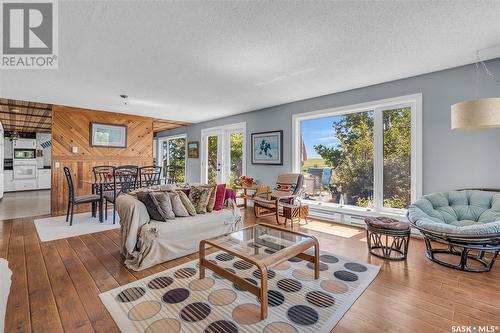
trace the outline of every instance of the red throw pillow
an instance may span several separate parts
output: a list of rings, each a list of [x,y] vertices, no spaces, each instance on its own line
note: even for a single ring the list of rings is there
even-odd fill
[[[218,211],[222,209],[225,198],[226,190],[226,184],[218,184],[216,190],[216,198],[214,208],[215,211]]]

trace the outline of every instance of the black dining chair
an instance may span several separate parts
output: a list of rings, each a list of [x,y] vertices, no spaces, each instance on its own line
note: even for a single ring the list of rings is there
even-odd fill
[[[116,198],[123,193],[127,193],[132,191],[137,188],[138,180],[138,167],[131,165],[124,165],[124,166],[113,167],[112,186],[112,189],[104,192],[105,204],[105,219],[107,219],[108,202],[111,202],[113,205],[113,225],[116,221]]]
[[[139,187],[147,187],[156,185],[160,185],[160,181],[162,168],[158,166],[144,166],[139,168]]]
[[[114,166],[104,165],[100,166],[97,166],[93,167],[94,183],[97,184],[103,183],[106,184],[112,184],[112,179]]]
[[[70,226],[72,226],[73,220],[74,210],[74,206],[80,204],[84,204],[91,203],[93,206],[92,213],[92,217],[95,217],[95,205],[100,203],[100,196],[95,194],[84,195],[80,196],[75,196],[75,192],[74,187],[72,175],[70,170],[68,167],[64,167],[64,171],[68,185],[68,205],[66,218],[66,222],[70,221]]]
[[[103,165],[101,166],[96,166],[92,168],[93,174],[94,175],[93,194],[99,194],[98,189],[99,191],[100,184],[102,184],[103,191],[113,191],[113,171],[115,167],[107,165]]]

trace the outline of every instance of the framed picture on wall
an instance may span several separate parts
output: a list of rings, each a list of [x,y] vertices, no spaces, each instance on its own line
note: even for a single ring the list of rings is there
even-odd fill
[[[251,133],[251,142],[252,164],[275,165],[283,165],[283,131],[281,130],[276,131],[255,133]]]
[[[190,141],[192,142],[188,142],[188,148],[187,146],[188,154],[188,158],[199,158],[199,142],[197,141]]]
[[[91,122],[90,125],[90,146],[95,147],[120,148],[127,148],[127,126],[123,125],[118,125],[106,124]]]

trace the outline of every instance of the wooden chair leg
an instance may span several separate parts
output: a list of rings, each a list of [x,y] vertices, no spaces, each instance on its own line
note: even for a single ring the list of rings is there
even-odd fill
[[[262,216],[261,212],[261,208],[258,204],[256,207],[254,202],[254,209],[256,217],[260,217],[259,218]]]
[[[70,215],[71,213],[70,220],[70,225],[71,227],[73,222],[74,208],[74,203],[72,203],[71,206],[71,211]]]
[[[276,209],[276,213],[275,215],[277,224],[279,225],[280,224],[279,217],[279,210],[277,206]],[[285,222],[285,228],[286,226],[286,220]]]

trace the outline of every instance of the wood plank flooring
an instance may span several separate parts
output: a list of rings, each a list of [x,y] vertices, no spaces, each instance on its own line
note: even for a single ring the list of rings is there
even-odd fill
[[[172,261],[138,272],[130,271],[123,265],[119,249],[120,236],[119,229],[48,242],[40,242],[33,223],[34,217],[0,221],[0,257],[7,258],[13,274],[11,291],[8,301],[5,325],[5,332],[118,332],[118,328],[99,299],[98,294],[149,275],[197,258],[195,254]],[[319,238],[321,248],[337,254],[351,257],[381,266],[379,275],[341,320],[333,332],[451,332],[452,325],[500,325],[500,261],[490,273],[467,273],[445,268],[430,262],[423,255],[424,243],[416,238],[411,240],[408,261],[390,262],[368,255],[364,230],[332,223],[313,220],[307,225],[301,225],[301,230],[315,235]],[[245,225],[256,223],[252,211],[243,211]],[[273,223],[273,218],[268,217],[258,221]]]

